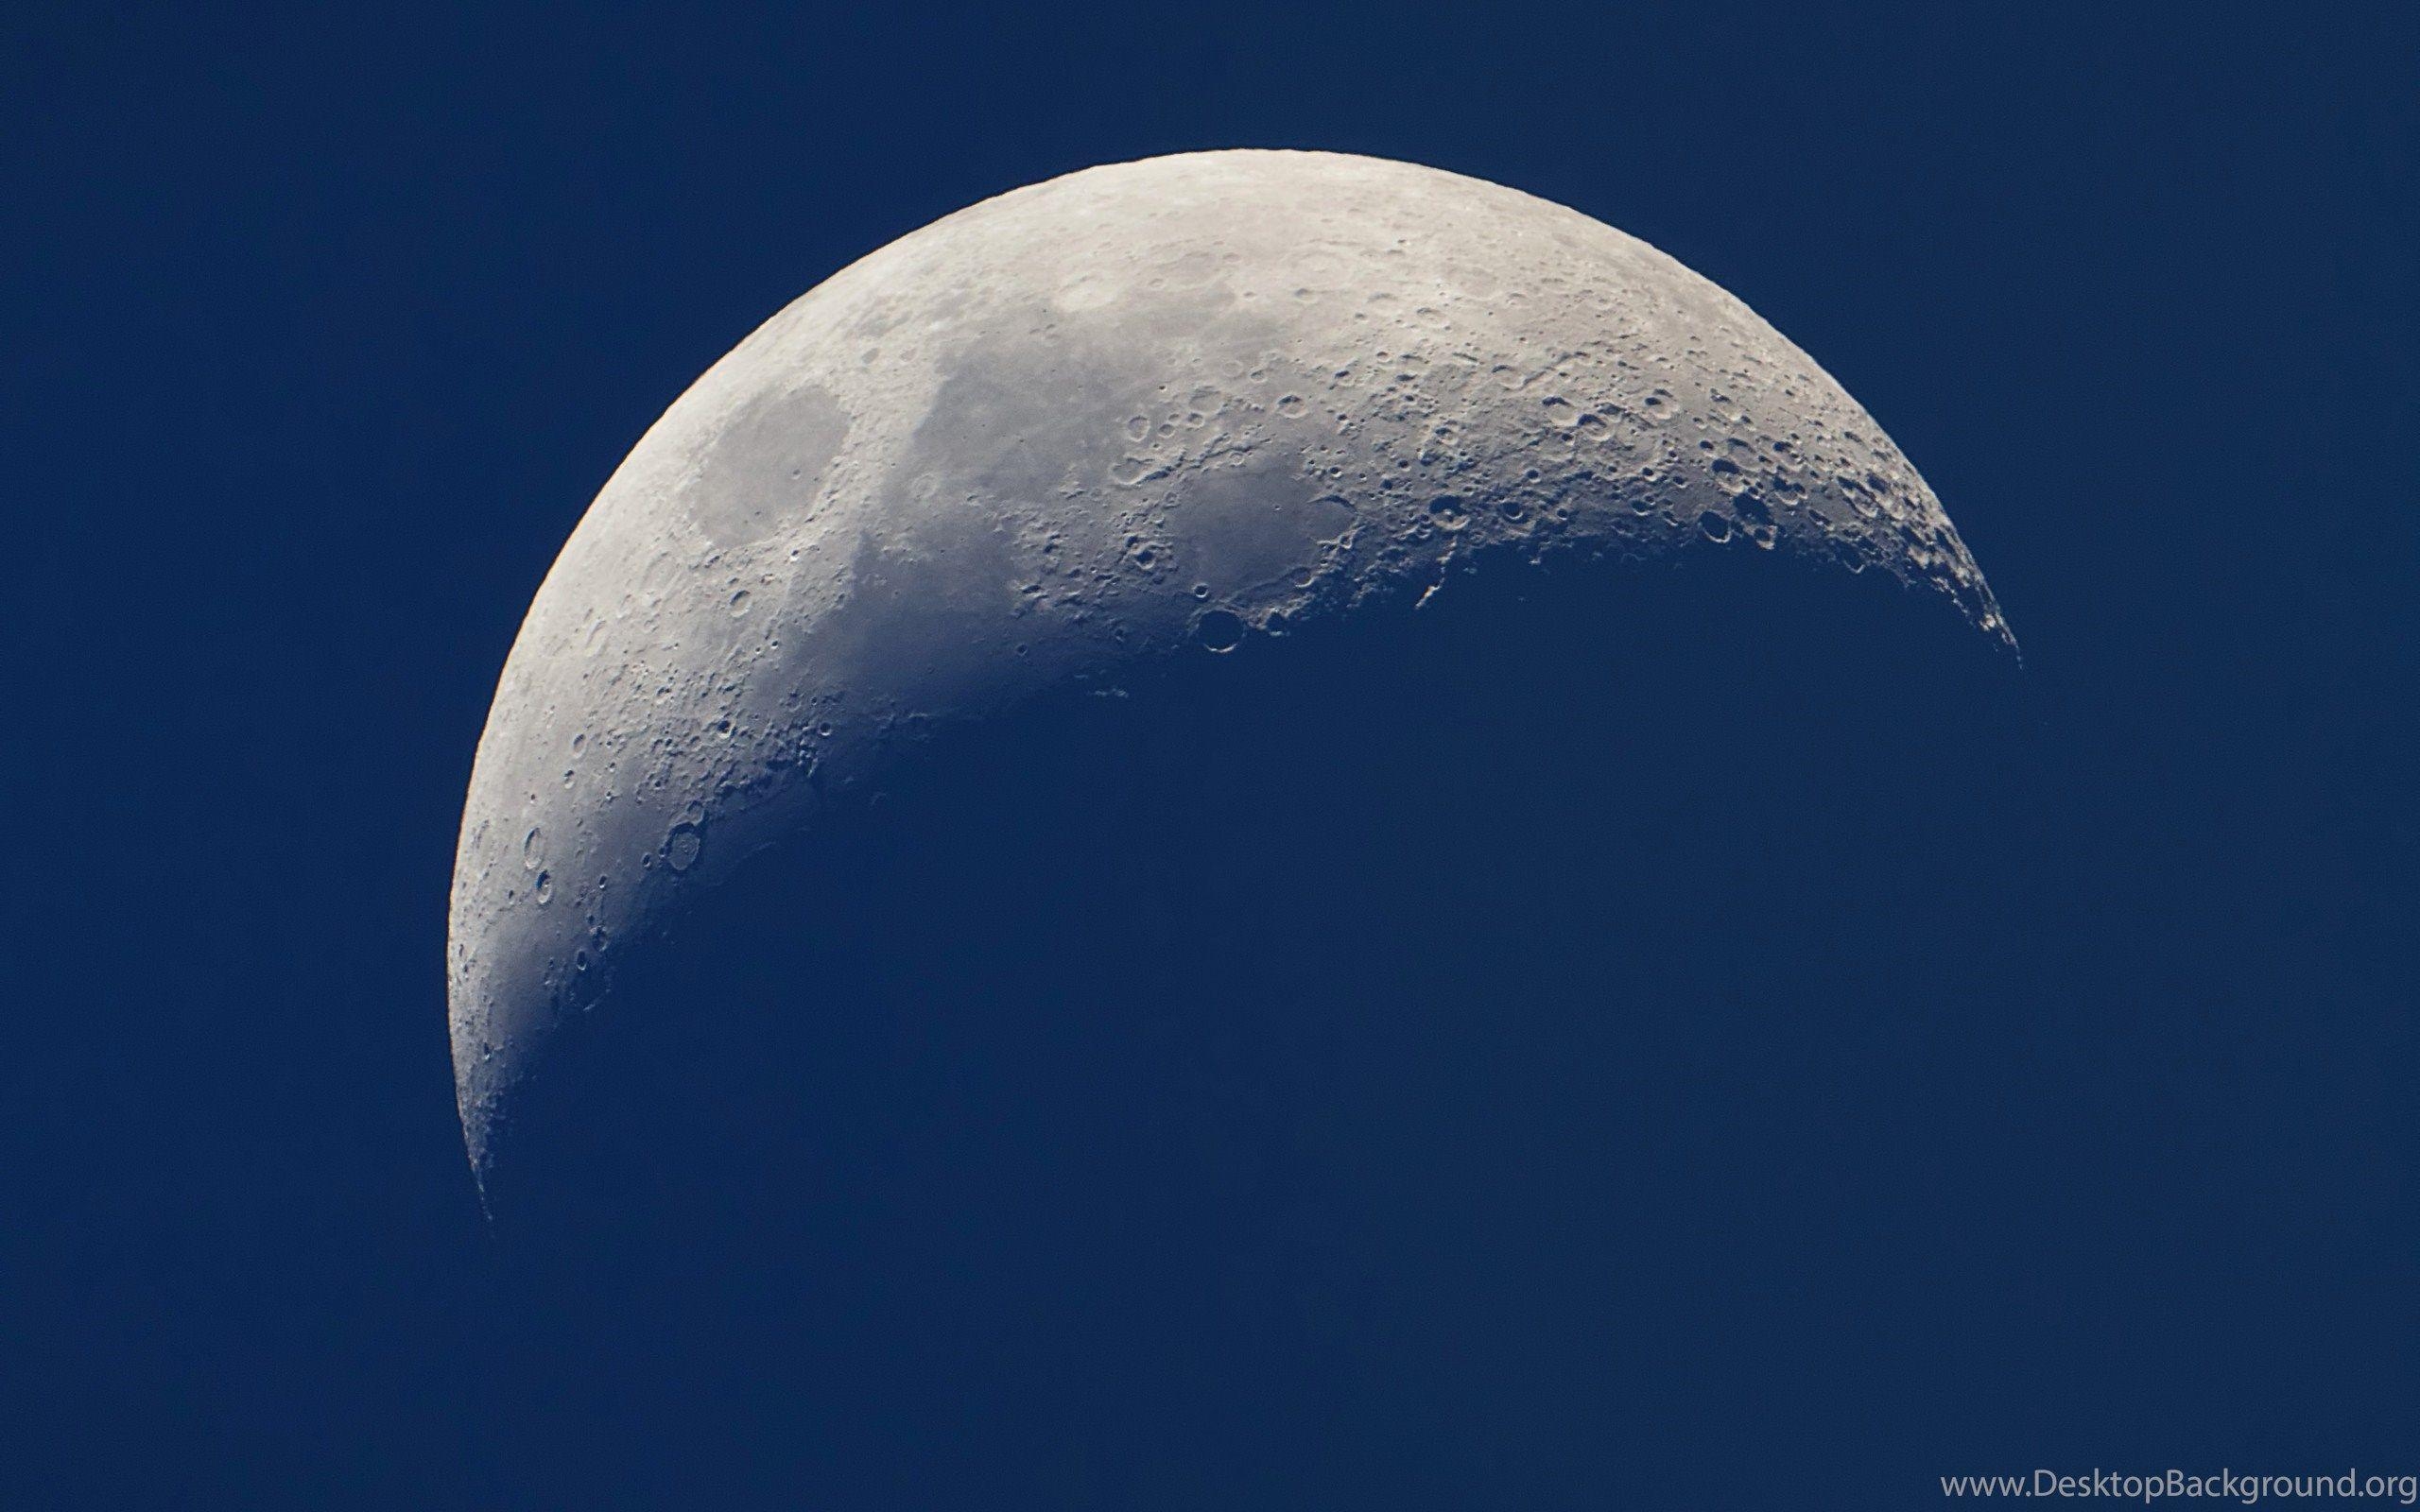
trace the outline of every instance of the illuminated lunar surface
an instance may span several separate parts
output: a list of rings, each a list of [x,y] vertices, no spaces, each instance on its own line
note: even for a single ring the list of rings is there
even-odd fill
[[[615,954],[758,849],[812,830],[819,809],[875,782],[903,747],[1057,689],[1115,681],[1155,661],[1229,653],[1283,631],[1443,591],[1474,563],[1514,572],[1560,558],[1597,564],[1606,592],[1687,554],[1772,552],[1945,599],[1986,638],[2010,639],[1982,576],[1918,472],[1831,377],[1739,301],[1648,245],[1570,210],[1490,183],[1405,163],[1323,154],[1235,150],[1090,169],[987,201],[924,228],[842,270],[775,316],[700,378],[645,436],[589,508],[536,595],[504,671],[479,747],[461,830],[451,903],[450,999],[459,1108],[475,1164],[566,1016],[612,1012]]]

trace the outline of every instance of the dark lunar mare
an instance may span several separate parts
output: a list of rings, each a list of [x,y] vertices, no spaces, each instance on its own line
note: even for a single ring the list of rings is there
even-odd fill
[[[2029,1112],[1994,1092],[2026,1021],[1998,981],[2027,943],[1995,856],[2025,834],[2031,723],[2009,662],[1943,610],[1875,579],[1817,578],[1745,548],[1685,570],[1492,569],[1451,580],[1437,596],[1243,643],[924,743],[878,794],[831,794],[821,828],[750,865],[624,963],[613,990],[634,1006],[581,1022],[515,1111],[489,1193],[527,1331],[501,1368],[526,1371],[527,1493],[702,1505],[930,1506],[939,1487],[988,1485],[993,1506],[1613,1505],[1643,1495],[1720,1498],[1900,1455],[1916,1485],[1960,1442],[1959,1372],[1940,1351],[1975,1297],[2002,1293],[2028,1243],[2014,1218],[2038,1193]]]

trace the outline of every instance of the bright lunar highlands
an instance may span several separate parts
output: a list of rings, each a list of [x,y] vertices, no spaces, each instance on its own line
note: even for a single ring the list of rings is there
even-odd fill
[[[562,1019],[611,1004],[615,953],[752,852],[812,827],[821,809],[865,789],[917,738],[1070,686],[1110,686],[1167,657],[1285,653],[1285,631],[1451,591],[1459,571],[1526,571],[1559,556],[1599,564],[1605,588],[1695,553],[1772,553],[1838,574],[1885,574],[2006,644],[2010,636],[1978,569],[1917,471],[1834,380],[1738,301],[1649,246],[1570,210],[1490,183],[1400,163],[1314,153],[1231,150],[1103,166],[1001,196],[920,230],[831,277],[753,333],[670,406],[603,488],[540,589],[507,663],[475,759],[452,888],[449,992],[459,1105],[473,1160],[484,1169],[514,1089]]]

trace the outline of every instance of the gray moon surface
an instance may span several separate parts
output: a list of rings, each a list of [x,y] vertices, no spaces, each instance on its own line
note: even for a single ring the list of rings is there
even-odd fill
[[[576,1013],[611,1013],[615,953],[755,850],[812,829],[820,809],[874,782],[902,746],[1059,688],[1101,685],[1167,657],[1284,653],[1281,630],[1443,593],[1476,563],[1515,572],[1561,557],[1599,564],[1609,594],[1629,576],[1697,553],[1777,553],[1946,600],[1984,637],[2014,645],[1982,576],[1918,472],[1836,381],[1737,299],[1644,243],[1568,209],[1488,182],[1401,163],[1318,153],[1225,150],[1098,167],[998,197],[921,229],[830,277],[751,334],[666,410],[604,486],[543,582],[509,657],[475,758],[451,891],[449,997],[459,1112],[476,1167],[555,1028]]]

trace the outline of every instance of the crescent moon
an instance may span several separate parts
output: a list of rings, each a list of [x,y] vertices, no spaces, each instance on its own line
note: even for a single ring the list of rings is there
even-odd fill
[[[1814,362],[1733,297],[1648,245],[1573,211],[1492,183],[1406,163],[1320,153],[1227,150],[1094,168],[1005,195],[937,221],[847,267],[782,310],[705,373],[644,436],[591,506],[535,596],[497,686],[464,809],[451,899],[448,994],[459,1109],[474,1165],[485,1173],[500,1121],[559,1023],[607,1003],[617,952],[752,852],[813,826],[821,807],[870,782],[920,732],[979,721],[1037,695],[1170,658],[1230,654],[1276,630],[1426,596],[1470,563],[1598,562],[1608,593],[1651,566],[1706,553],[1769,553],[1839,575],[1886,575],[2014,650],[1997,604],[1930,489],[1876,422]]]

